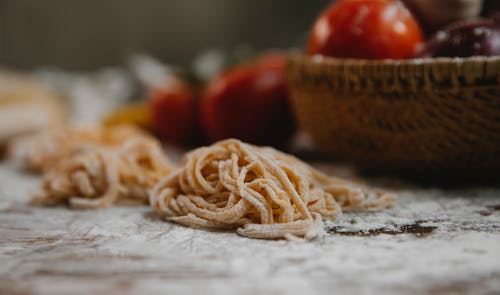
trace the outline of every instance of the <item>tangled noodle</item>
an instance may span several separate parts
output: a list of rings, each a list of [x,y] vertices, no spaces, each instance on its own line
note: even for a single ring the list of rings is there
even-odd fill
[[[147,203],[150,189],[163,177],[171,172],[174,168],[163,153],[161,146],[155,139],[144,136],[124,136],[129,132],[121,128],[122,134],[115,134],[115,138],[109,140],[104,144],[102,140],[97,144],[90,142],[86,142],[65,151],[65,155],[60,157],[53,168],[46,170],[40,190],[33,195],[32,203],[39,205],[57,204],[68,200],[71,207],[83,209],[91,209],[107,207],[117,202]]]
[[[360,210],[384,208],[392,205],[395,199],[391,194],[362,187],[346,181],[329,177],[317,171],[298,159],[270,148],[262,148],[243,143],[237,140],[225,140],[208,147],[196,149],[185,156],[183,166],[164,178],[155,186],[150,195],[150,204],[164,218],[190,227],[210,229],[237,229],[237,233],[245,237],[271,239],[301,237],[311,239],[323,233],[322,219],[336,220],[341,214],[342,210]]]
[[[176,167],[168,161],[158,141],[138,129],[128,126],[116,127],[72,128],[47,132],[28,139],[29,144],[21,155],[27,167],[44,173],[42,185],[32,198],[32,204],[47,205],[68,202],[71,207],[82,209],[104,208],[116,203],[148,203],[164,218],[190,227],[210,229],[236,229],[237,233],[245,237],[271,239],[300,237],[311,239],[323,233],[323,219],[335,220],[342,214],[342,210],[366,210],[390,207],[396,199],[390,194],[322,174],[297,158],[270,148],[253,146],[237,140],[222,141],[208,147],[199,148],[187,154],[181,167]],[[19,149],[20,142],[13,146]]]

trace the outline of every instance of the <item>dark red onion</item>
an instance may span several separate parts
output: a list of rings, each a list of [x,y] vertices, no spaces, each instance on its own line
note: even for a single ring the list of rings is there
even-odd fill
[[[417,51],[416,57],[459,57],[482,56],[496,56],[500,55],[500,16],[496,14],[493,18],[485,19],[479,19],[471,21],[459,22],[450,25],[439,31]]]

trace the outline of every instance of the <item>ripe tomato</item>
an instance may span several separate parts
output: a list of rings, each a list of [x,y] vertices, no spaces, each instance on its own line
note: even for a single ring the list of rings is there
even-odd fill
[[[418,23],[409,11],[400,1],[394,0],[342,0],[327,8],[314,25],[309,39],[308,53],[312,55],[317,54],[342,58],[383,59],[400,59],[411,58],[415,52],[417,46],[423,42],[423,33]]]
[[[197,94],[193,87],[181,80],[174,79],[159,87],[152,89],[150,93],[150,105],[152,116],[152,124],[154,132],[164,141],[179,143],[185,143],[193,139],[196,134],[198,126],[197,114],[198,110],[198,99]]]
[[[286,59],[283,54],[273,53],[262,56],[250,63],[236,67],[217,77],[209,83],[201,103],[201,119],[204,130],[213,141],[232,137],[257,144],[281,145],[289,138],[294,129],[294,125],[288,102],[288,93],[285,81],[284,72]]]

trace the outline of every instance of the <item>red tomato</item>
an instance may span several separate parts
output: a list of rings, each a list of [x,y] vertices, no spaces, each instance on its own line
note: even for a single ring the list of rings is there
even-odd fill
[[[177,143],[185,143],[193,139],[196,134],[198,123],[197,117],[198,107],[198,99],[195,90],[191,86],[184,82],[179,80],[171,81],[160,87],[153,89],[150,94],[150,104],[152,115],[152,123],[154,131],[162,140]]]
[[[314,24],[310,37],[308,49],[309,54],[319,54],[333,57],[346,58],[377,59],[400,59],[411,58],[414,54],[417,46],[423,42],[423,33],[418,23],[406,7],[400,1],[394,0],[341,0],[328,8]]]
[[[257,144],[280,145],[289,138],[294,129],[294,125],[288,102],[288,93],[285,81],[284,73],[286,57],[278,53],[265,55],[250,63],[236,67],[210,81],[201,103],[201,117],[202,125],[208,136],[213,140],[218,140],[226,138],[236,138]]]

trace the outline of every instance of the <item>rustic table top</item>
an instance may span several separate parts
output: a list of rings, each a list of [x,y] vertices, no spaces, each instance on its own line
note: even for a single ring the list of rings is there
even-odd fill
[[[394,209],[378,212],[345,214],[338,222],[327,224],[327,236],[311,242],[265,241],[242,238],[231,232],[210,232],[188,228],[162,221],[147,207],[118,207],[95,211],[73,211],[63,207],[51,208],[36,208],[28,206],[29,192],[39,181],[38,177],[21,174],[8,164],[0,164],[0,294],[160,294],[183,293],[250,294],[315,294],[324,293],[393,294],[500,294],[500,189],[491,188],[447,189],[431,189],[399,185],[395,190],[400,196]]]

